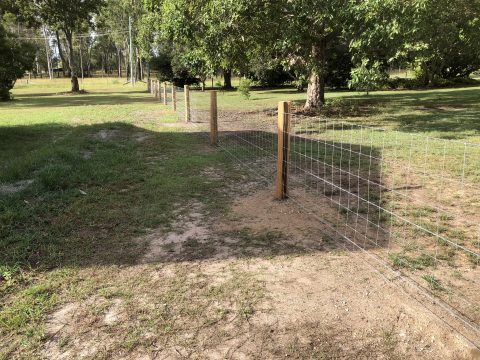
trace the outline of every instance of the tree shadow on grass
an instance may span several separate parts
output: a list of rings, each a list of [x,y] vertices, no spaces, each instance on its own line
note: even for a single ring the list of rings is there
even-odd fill
[[[79,106],[98,105],[118,105],[137,104],[159,102],[151,97],[141,96],[134,96],[137,94],[146,93],[143,91],[134,91],[130,92],[94,92],[86,94],[65,95],[55,94],[39,94],[15,95],[15,99],[11,105],[14,105],[16,109],[26,108],[59,107]]]
[[[72,127],[51,124],[30,126],[0,127],[0,138],[4,139],[0,161],[3,171],[0,177],[0,184],[15,184],[28,179],[29,185],[14,192],[0,194],[1,221],[0,232],[0,262],[6,265],[23,264],[44,269],[66,266],[87,266],[107,264],[134,264],[142,262],[149,250],[149,237],[154,229],[161,229],[160,237],[176,230],[178,220],[183,210],[191,212],[191,204],[201,204],[206,216],[218,216],[227,210],[235,195],[224,190],[229,184],[238,186],[246,171],[226,152],[209,147],[204,133],[154,132],[123,123],[110,123],[97,125]],[[284,243],[281,236],[255,234],[247,238],[243,235],[236,247],[258,245],[262,256],[300,253],[301,248]],[[215,258],[219,255],[211,243],[195,243],[198,239],[187,237],[181,255],[177,257],[159,256],[160,261],[181,261],[185,259],[204,259]],[[252,148],[236,148],[259,166],[264,166],[264,156],[260,153],[251,153]],[[258,256],[257,252],[234,251],[231,257]],[[208,169],[221,169],[222,177],[211,176]],[[159,249],[168,256],[168,245]],[[258,134],[253,134],[255,140],[262,137]],[[267,166],[276,166],[274,160]],[[329,171],[329,176],[337,176]],[[318,186],[310,182],[310,187]]]

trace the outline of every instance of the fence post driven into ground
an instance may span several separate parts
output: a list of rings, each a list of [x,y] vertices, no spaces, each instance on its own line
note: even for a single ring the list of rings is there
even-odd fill
[[[160,100],[160,84],[159,80],[156,80],[155,85],[155,98],[158,100]]]
[[[171,89],[172,105],[173,112],[174,111],[176,111],[176,91],[175,86],[172,82]]]
[[[163,82],[163,101],[164,105],[167,105],[167,83],[165,82]]]
[[[217,99],[217,91],[211,91],[210,96],[210,142],[212,146],[217,146],[218,140],[218,120]]]
[[[280,200],[286,199],[288,196],[288,167],[290,148],[290,126],[291,116],[290,112],[291,104],[290,102],[279,102],[278,109],[278,127],[277,164],[276,187],[276,198]]]
[[[190,107],[190,102],[189,87],[188,85],[184,85],[185,107],[185,120],[186,122],[190,122],[191,118]]]

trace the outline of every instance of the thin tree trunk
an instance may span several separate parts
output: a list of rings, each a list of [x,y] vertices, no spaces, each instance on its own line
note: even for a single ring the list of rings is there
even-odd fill
[[[69,66],[68,65],[65,59],[60,40],[59,31],[56,31],[55,33],[57,41],[58,52],[62,62],[62,69],[63,75],[65,78],[65,67]],[[67,68],[68,72],[70,72],[69,68],[68,70]]]
[[[319,108],[325,104],[325,83],[326,61],[326,40],[322,39],[320,42],[312,47],[312,57],[316,60],[318,65],[312,70],[310,76],[307,91],[307,99],[305,105],[305,111],[311,111]]]
[[[122,60],[121,51],[119,47],[117,47],[117,52],[118,70],[118,78],[121,78],[122,74]]]
[[[50,52],[50,47],[47,38],[46,32],[46,28],[44,26],[43,30],[45,42],[45,46],[47,63],[48,71],[50,80],[54,79],[53,78],[53,72],[51,59]]]

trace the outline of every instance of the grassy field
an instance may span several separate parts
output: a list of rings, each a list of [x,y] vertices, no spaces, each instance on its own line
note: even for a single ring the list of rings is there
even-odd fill
[[[361,292],[363,283],[384,289],[373,276],[367,274],[335,248],[318,255],[302,241],[306,238],[323,239],[313,223],[303,223],[304,230],[285,228],[286,218],[278,218],[276,224],[264,225],[273,213],[265,210],[264,218],[245,220],[263,204],[276,207],[267,190],[265,197],[249,199],[261,186],[225,153],[209,147],[203,134],[178,122],[177,115],[147,94],[145,84],[123,85],[120,80],[106,79],[85,79],[83,86],[88,94],[68,95],[68,80],[33,80],[27,85],[21,80],[14,89],[14,101],[0,105],[0,358],[133,358],[162,356],[172,358],[235,357],[238,351],[250,358],[332,358],[339,354],[347,357],[375,355],[393,359],[398,348],[408,357],[415,347],[402,342],[392,322],[395,304],[386,312],[370,309],[374,333],[362,333],[365,324],[358,314],[350,319],[362,335],[343,350],[338,344],[350,338],[348,328],[340,328],[334,317],[325,329],[310,323],[307,314],[298,325],[295,318],[303,309],[280,321],[271,319],[283,306],[271,301],[296,293],[306,301],[312,301],[305,273],[317,266],[327,269],[338,262],[338,280],[348,278],[342,271],[360,274],[355,287]],[[401,130],[479,143],[480,87],[444,90],[381,92],[367,96],[344,92],[328,93],[327,115]],[[219,93],[219,111],[244,111],[275,108],[280,100],[303,101],[304,95],[288,89],[254,92],[250,101],[233,92]],[[201,104],[207,95],[194,91],[191,98]],[[425,358],[435,358],[440,348],[432,346]],[[236,201],[246,196],[245,209],[236,210]],[[325,314],[339,314],[336,307],[325,309]],[[370,301],[382,302],[383,292]],[[419,329],[413,342],[425,336]],[[306,284],[304,290],[293,287],[297,283]],[[452,352],[461,347],[452,340]],[[315,288],[323,296],[331,296],[320,288]],[[294,216],[291,209],[284,208],[284,213]],[[352,286],[344,280],[343,290]],[[318,272],[308,275],[318,279]],[[358,305],[369,307],[367,301]],[[336,287],[332,279],[329,288]],[[383,322],[382,316],[392,316]],[[313,266],[304,270],[305,263]]]

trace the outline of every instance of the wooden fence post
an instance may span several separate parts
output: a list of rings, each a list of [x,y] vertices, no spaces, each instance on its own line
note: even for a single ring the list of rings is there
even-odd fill
[[[166,82],[163,82],[163,101],[164,105],[167,105],[167,86]]]
[[[151,80],[152,79],[148,78],[147,83],[147,92],[151,93]]]
[[[190,105],[190,101],[189,86],[187,85],[184,86],[185,102],[185,120],[186,122],[190,122],[191,120]]]
[[[210,94],[210,142],[212,146],[217,146],[218,142],[218,120],[217,99],[217,91],[211,91]]]
[[[173,111],[176,111],[176,91],[175,86],[172,82],[171,89],[172,103],[172,107]]]
[[[279,102],[278,109],[278,138],[277,161],[276,190],[276,198],[280,200],[286,199],[288,196],[288,166],[290,150],[290,122],[291,118],[290,109],[290,102]]]
[[[158,100],[160,100],[160,85],[159,80],[156,80],[155,89],[155,98]]]

